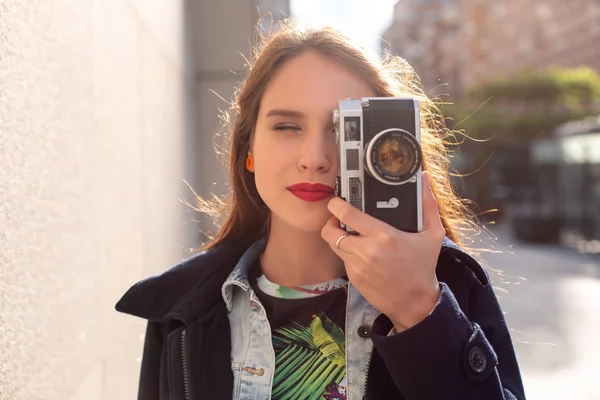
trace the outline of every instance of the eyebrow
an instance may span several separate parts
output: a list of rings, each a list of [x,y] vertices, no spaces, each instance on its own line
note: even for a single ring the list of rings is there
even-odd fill
[[[295,118],[303,118],[305,114],[299,111],[282,109],[273,109],[268,112],[265,117],[266,118],[274,116],[292,117]]]

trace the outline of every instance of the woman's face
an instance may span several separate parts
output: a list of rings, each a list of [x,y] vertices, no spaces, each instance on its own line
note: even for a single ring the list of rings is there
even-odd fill
[[[338,158],[332,114],[341,99],[349,98],[374,97],[374,93],[370,87],[334,60],[312,51],[307,51],[283,64],[271,78],[262,98],[251,148],[254,164],[256,186],[261,197],[271,211],[272,223],[284,223],[296,229],[307,232],[319,232],[330,217],[327,207],[328,199],[333,196],[333,188],[338,166]]]

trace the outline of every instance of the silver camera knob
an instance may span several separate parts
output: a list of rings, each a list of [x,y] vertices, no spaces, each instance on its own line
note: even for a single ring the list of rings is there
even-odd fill
[[[335,109],[333,112],[333,121],[335,133],[335,143],[338,144],[339,144],[339,119],[340,121],[339,109]]]

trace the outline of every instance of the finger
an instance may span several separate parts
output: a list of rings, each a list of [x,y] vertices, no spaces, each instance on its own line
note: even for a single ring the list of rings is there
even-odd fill
[[[328,209],[337,219],[347,226],[360,233],[360,235],[374,235],[379,232],[389,229],[389,225],[365,213],[338,197],[333,197],[328,203]]]
[[[329,243],[335,238],[340,236],[342,234],[347,233],[339,227],[339,223],[336,217],[331,217],[324,226],[321,231],[321,235],[323,239]]]
[[[322,237],[341,258],[343,254],[353,254],[354,247],[352,241],[359,238],[349,233],[339,227],[339,222],[336,217],[332,217],[326,223],[321,232]],[[339,239],[343,237],[343,239]]]
[[[444,230],[439,211],[439,208],[431,187],[431,178],[428,171],[424,171],[422,174],[423,208],[424,215],[423,216],[423,231],[431,231]]]

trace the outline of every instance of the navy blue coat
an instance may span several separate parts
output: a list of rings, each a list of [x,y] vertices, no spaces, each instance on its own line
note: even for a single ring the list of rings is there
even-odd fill
[[[399,334],[386,336],[392,327],[391,321],[383,314],[378,317],[371,330],[374,349],[368,374],[366,399],[399,399],[414,400],[449,399],[466,400],[471,399],[500,400],[525,398],[520,372],[504,317],[486,272],[473,258],[446,238],[439,257],[436,273],[440,282],[444,282],[451,292],[446,293],[432,314],[415,326]],[[215,249],[201,253],[159,275],[144,280],[131,287],[117,304],[116,309],[148,320],[139,385],[139,400],[219,400],[232,398],[233,376],[230,362],[231,342],[229,321],[221,292],[222,285],[248,246],[235,243],[224,243]]]

